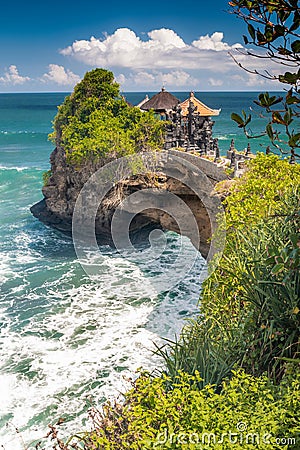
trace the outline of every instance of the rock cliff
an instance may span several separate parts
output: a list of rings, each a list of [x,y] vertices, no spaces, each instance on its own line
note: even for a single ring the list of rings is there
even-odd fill
[[[111,222],[116,209],[124,199],[128,199],[123,209],[133,216],[130,226],[131,236],[143,238],[142,231],[154,227],[159,227],[187,235],[198,248],[203,256],[207,257],[209,249],[208,241],[211,236],[220,202],[213,192],[213,188],[216,183],[227,178],[224,170],[212,162],[197,156],[177,151],[156,153],[154,172],[147,171],[143,174],[132,175],[115,184],[101,202],[96,217],[95,226],[97,237],[100,243],[112,244],[111,229]],[[72,219],[76,201],[81,190],[90,177],[109,160],[93,162],[89,162],[77,168],[69,164],[62,148],[57,147],[52,153],[50,158],[51,166],[51,175],[46,186],[42,190],[44,199],[31,207],[32,214],[44,223],[64,232],[71,233],[72,229]],[[199,229],[200,243],[195,242],[195,237],[185,208],[176,208],[176,214],[171,214],[165,211],[170,209],[173,200],[165,196],[166,192],[174,194],[174,199],[179,197],[190,209]],[[137,214],[132,214],[135,210],[143,210],[143,190],[147,190],[147,208]],[[152,189],[153,206],[149,208],[149,189]],[[137,205],[133,200],[132,193],[140,192]],[[178,221],[186,225],[179,230]]]

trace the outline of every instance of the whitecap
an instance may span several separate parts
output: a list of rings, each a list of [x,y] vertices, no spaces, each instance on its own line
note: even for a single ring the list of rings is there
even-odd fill
[[[20,171],[31,170],[44,170],[43,168],[39,167],[21,166],[9,166],[1,165],[0,163],[0,170],[14,170],[20,172]]]
[[[93,397],[98,406],[103,399],[115,397],[120,392],[125,392],[129,385],[123,377],[134,377],[137,368],[142,367],[151,370],[162,366],[162,361],[153,354],[154,343],[163,344],[162,337],[173,339],[180,331],[186,317],[192,317],[196,312],[200,285],[198,276],[204,261],[199,261],[186,278],[171,293],[158,296],[150,280],[145,274],[142,267],[118,257],[115,251],[108,248],[103,262],[108,269],[95,283],[80,271],[79,263],[73,259],[62,261],[58,258],[32,262],[35,269],[40,266],[40,274],[46,273],[50,276],[39,285],[26,291],[26,298],[17,289],[13,292],[15,313],[4,314],[5,326],[2,330],[0,341],[3,356],[1,372],[6,392],[1,411],[9,417],[9,428],[4,427],[0,433],[0,442],[6,450],[21,450],[19,434],[14,432],[14,426],[19,428],[26,443],[45,435],[48,423],[54,423],[60,416],[73,416],[62,429],[62,435],[66,436],[84,427],[87,397]],[[28,249],[34,237],[21,232],[15,243],[23,252]],[[23,268],[25,262],[18,253],[18,265]],[[24,284],[29,275],[26,271],[19,282]],[[53,270],[58,271],[58,275],[53,278]]]

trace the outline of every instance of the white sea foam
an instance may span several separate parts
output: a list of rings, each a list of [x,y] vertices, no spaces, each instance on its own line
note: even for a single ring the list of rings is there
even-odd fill
[[[26,134],[35,135],[39,134],[43,135],[47,133],[38,132],[29,130],[17,130],[13,131],[9,130],[0,130],[0,134],[7,135],[15,135]]]
[[[13,166],[1,165],[0,163],[0,170],[13,170],[19,172],[27,170],[44,170],[43,168],[39,167],[31,166],[33,167],[27,166]]]
[[[222,135],[218,135],[214,136],[220,141],[225,140],[230,140],[235,137],[236,137],[236,134],[232,133],[227,133],[229,134]]]
[[[19,429],[25,442],[40,438],[46,433],[47,424],[55,421],[66,414],[75,417],[64,426],[66,435],[83,428],[87,397],[92,396],[97,402],[124,392],[128,386],[122,376],[134,376],[135,370],[141,366],[151,370],[163,363],[153,353],[153,342],[162,343],[161,336],[171,338],[182,329],[184,318],[195,314],[199,291],[198,277],[202,264],[200,260],[184,281],[170,293],[158,297],[149,279],[136,264],[117,257],[112,250],[108,250],[103,262],[106,268],[101,279],[93,282],[80,272],[79,264],[75,261],[46,260],[40,268],[41,273],[48,269],[49,278],[19,297],[17,288],[13,293],[16,298],[15,308],[20,304],[21,312],[13,317],[4,311],[6,325],[2,330],[0,344],[3,348],[0,376],[0,389],[4,391],[1,403],[1,417],[5,416],[8,424],[0,433],[0,442],[6,450],[23,450],[20,434],[15,432],[15,426]],[[21,233],[16,242],[21,252],[28,250],[33,237]],[[39,304],[41,295],[46,299],[36,314],[31,313]],[[23,272],[19,285],[25,285],[29,272]],[[29,317],[24,323],[19,325],[13,321],[21,320],[22,314]],[[28,261],[34,270],[39,270],[38,261]],[[19,253],[19,265],[24,267],[25,261]],[[59,276],[50,277],[54,265]],[[159,265],[156,270],[164,270]]]

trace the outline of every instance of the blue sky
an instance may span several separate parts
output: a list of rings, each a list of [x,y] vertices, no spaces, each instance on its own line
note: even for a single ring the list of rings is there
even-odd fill
[[[235,47],[242,43],[242,35],[246,32],[244,23],[226,12],[228,8],[226,0],[207,2],[185,0],[144,2],[138,1],[72,1],[56,0],[40,2],[34,0],[29,2],[20,1],[4,2],[1,7],[0,28],[0,92],[59,91],[69,91],[85,72],[95,67],[104,67],[112,70],[124,91],[156,91],[163,84],[170,90],[259,90],[268,83],[260,77],[250,75],[238,68],[228,55],[228,51],[236,52]]]

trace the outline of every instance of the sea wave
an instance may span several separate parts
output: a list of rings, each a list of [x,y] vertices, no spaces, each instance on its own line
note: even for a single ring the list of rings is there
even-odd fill
[[[0,163],[0,170],[12,170],[20,172],[20,171],[31,170],[40,170],[40,171],[44,170],[44,169],[40,167],[30,166],[11,166],[1,165]]]
[[[67,418],[60,435],[66,436],[84,427],[87,405],[94,401],[97,407],[105,400],[126,391],[128,384],[123,377],[134,377],[137,368],[142,367],[151,371],[155,368],[162,367],[162,362],[153,353],[154,343],[163,344],[162,337],[172,339],[179,333],[186,318],[191,317],[196,313],[200,285],[198,276],[204,263],[201,258],[183,281],[170,292],[158,295],[149,276],[135,262],[119,259],[116,251],[105,246],[103,264],[105,268],[102,275],[95,283],[84,274],[72,251],[72,242],[46,228],[44,235],[27,228],[26,231],[17,230],[11,241],[13,247],[9,255],[2,252],[3,268],[7,278],[2,287],[5,291],[5,299],[0,304],[0,321],[3,325],[0,332],[1,352],[3,356],[0,371],[0,386],[5,390],[0,407],[0,444],[7,450],[20,450],[24,448],[20,440],[20,435],[26,443],[45,435],[48,423],[55,423],[59,417]],[[170,233],[175,248],[180,237]],[[168,258],[172,261],[174,255],[170,252]],[[15,427],[22,433],[16,433]]]
[[[8,130],[0,130],[0,135],[6,135],[4,136],[15,135],[21,135],[25,134],[32,135],[43,135],[48,134],[48,132],[41,132],[29,130],[14,130],[16,131]]]
[[[236,134],[233,133],[229,133],[227,134],[220,135],[216,134],[215,136],[217,139],[222,141],[223,140],[230,140],[236,137]]]

